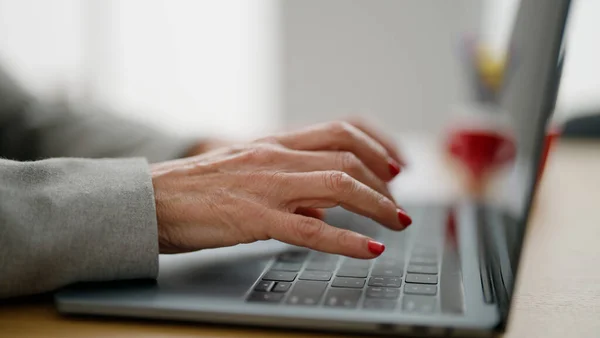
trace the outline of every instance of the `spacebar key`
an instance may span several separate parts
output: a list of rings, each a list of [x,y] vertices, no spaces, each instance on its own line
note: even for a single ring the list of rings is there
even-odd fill
[[[287,304],[294,305],[314,306],[318,304],[320,299],[324,293],[328,283],[323,281],[305,281],[301,280],[296,282],[287,300]]]

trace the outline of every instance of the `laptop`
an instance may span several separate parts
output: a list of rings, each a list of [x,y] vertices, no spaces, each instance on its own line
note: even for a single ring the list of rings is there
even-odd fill
[[[570,0],[522,0],[512,32],[511,46],[515,51],[513,74],[501,94],[500,114],[506,114],[511,122],[517,146],[516,160],[506,170],[492,197],[477,201],[464,199],[447,204],[405,206],[413,218],[413,225],[404,232],[393,232],[366,218],[338,209],[331,209],[327,216],[328,223],[362,232],[382,241],[388,246],[383,255],[373,260],[359,260],[289,246],[272,241],[177,255],[160,255],[158,280],[143,280],[77,284],[59,291],[55,298],[57,308],[62,314],[115,316],[347,332],[438,336],[453,335],[488,335],[503,331],[508,319],[522,245],[534,193],[546,125],[554,109],[564,53],[563,34],[570,5]]]

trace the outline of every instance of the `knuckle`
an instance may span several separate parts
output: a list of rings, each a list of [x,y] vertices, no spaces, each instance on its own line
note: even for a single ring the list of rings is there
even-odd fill
[[[366,123],[364,118],[359,115],[353,115],[347,119],[349,123],[357,127],[364,126]]]
[[[257,148],[251,148],[246,150],[238,155],[238,159],[243,163],[251,163],[256,161],[256,160],[262,156],[261,151]]]
[[[242,160],[249,162],[268,163],[272,162],[279,156],[280,151],[277,147],[267,144],[259,144],[249,149],[241,155]]]
[[[323,234],[325,230],[325,224],[319,221],[307,218],[298,222],[296,226],[298,238],[304,243],[313,244],[319,241]]]
[[[325,186],[331,191],[338,193],[346,193],[351,191],[354,187],[354,181],[347,173],[339,171],[333,171],[325,173]]]
[[[241,232],[245,241],[241,241],[239,242],[247,243],[262,240],[266,240],[271,238],[268,229],[272,227],[263,224],[259,224],[258,226],[248,227],[241,227]],[[248,217],[250,219],[266,219],[265,215],[269,212],[269,208],[261,208],[254,206],[250,206],[244,209],[244,217]]]
[[[289,180],[286,173],[278,170],[260,170],[248,174],[245,178],[245,191],[253,195],[261,203],[265,203],[272,206],[281,204],[281,198],[286,194]]]
[[[279,170],[275,170],[267,173],[257,182],[262,185],[265,191],[268,192],[268,196],[282,196],[277,191],[285,190],[289,184],[289,179],[288,174],[284,172]]]
[[[274,136],[269,136],[261,138],[260,138],[254,141],[254,143],[262,144],[266,144],[275,145],[280,144],[278,138]]]
[[[353,127],[350,123],[343,121],[335,121],[330,124],[330,131],[334,134],[338,136],[345,137],[351,136],[353,133]]]
[[[352,240],[353,234],[351,231],[345,230],[341,230],[338,234],[336,239],[339,246],[342,247],[348,248],[353,246],[353,242]]]
[[[340,152],[338,156],[338,160],[340,168],[344,171],[348,172],[352,172],[356,171],[359,167],[360,166],[360,162],[358,158],[351,152]]]
[[[376,196],[374,201],[376,206],[380,208],[380,210],[395,210],[396,208],[395,204],[388,198],[380,193],[376,193]]]

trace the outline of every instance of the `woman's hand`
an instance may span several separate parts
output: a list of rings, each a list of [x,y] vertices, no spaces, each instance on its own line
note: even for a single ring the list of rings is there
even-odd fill
[[[321,251],[359,258],[374,258],[383,252],[384,246],[358,233],[330,226],[317,218],[319,208],[329,208],[339,205],[351,211],[369,217],[393,230],[402,230],[411,223],[410,217],[396,205],[385,183],[400,172],[399,156],[389,144],[385,145],[371,136],[374,131],[368,133],[347,122],[334,122],[272,136],[244,145],[231,146],[211,151],[202,155],[153,165],[152,172],[159,230],[159,245],[162,253],[177,253],[272,239]]]

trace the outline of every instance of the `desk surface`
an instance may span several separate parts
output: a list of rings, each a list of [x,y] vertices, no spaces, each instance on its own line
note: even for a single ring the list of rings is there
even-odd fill
[[[600,143],[572,142],[559,143],[550,159],[535,205],[532,222],[529,229],[517,287],[515,307],[506,337],[598,337],[600,333],[600,194]],[[144,322],[133,320],[81,319],[64,318],[57,314],[52,305],[49,296],[14,301],[0,306],[0,336],[56,336],[65,337],[76,336],[149,337],[169,336],[174,337],[306,337],[310,334],[276,330],[268,330],[192,324]],[[325,334],[319,336],[339,337]]]

